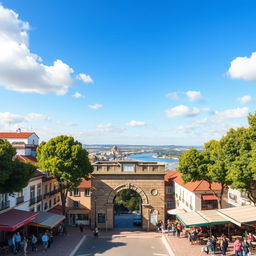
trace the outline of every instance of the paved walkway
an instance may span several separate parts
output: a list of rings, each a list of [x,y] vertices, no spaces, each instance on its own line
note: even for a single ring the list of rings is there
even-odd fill
[[[168,239],[170,245],[175,255],[176,256],[206,256],[207,254],[203,252],[201,252],[201,248],[205,246],[196,244],[195,245],[191,245],[187,238],[183,237],[178,238],[178,237],[170,235],[168,236],[165,234]],[[233,243],[230,243],[229,246],[228,253],[227,251],[227,256],[233,256],[235,255],[233,249]],[[215,255],[222,255],[219,250]],[[255,253],[251,255],[256,255],[256,253]]]
[[[83,236],[84,235],[93,233],[92,232],[92,231],[88,229],[84,230],[82,234],[79,229],[80,228],[74,227],[67,227],[67,235],[61,235],[55,236],[50,248],[49,247],[45,253],[43,249],[42,245],[38,245],[38,251],[36,252],[32,252],[31,247],[32,246],[29,246],[27,251],[27,255],[44,256],[68,256],[79,242]],[[19,256],[24,255],[23,251],[22,253],[15,254]],[[12,254],[8,254],[8,255],[14,255]]]

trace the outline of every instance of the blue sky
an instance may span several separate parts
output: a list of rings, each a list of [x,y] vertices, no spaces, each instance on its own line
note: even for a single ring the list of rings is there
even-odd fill
[[[2,0],[0,11],[0,130],[5,131],[14,131],[20,127],[24,130],[34,130],[43,141],[60,134],[72,135],[82,143],[156,144],[200,145],[211,139],[219,139],[231,127],[247,126],[247,114],[255,111],[256,95],[256,50],[255,17],[256,1],[195,1],[191,0],[163,1],[98,1],[22,0]]]

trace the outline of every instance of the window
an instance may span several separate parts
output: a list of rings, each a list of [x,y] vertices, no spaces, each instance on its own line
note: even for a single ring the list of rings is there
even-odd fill
[[[37,212],[41,210],[41,206],[39,205],[37,205]]]
[[[45,187],[45,191],[44,192],[45,194],[48,193],[48,184],[46,184]]]
[[[79,188],[78,190],[77,188],[73,190],[74,194],[74,196],[80,196]]]
[[[202,210],[205,210],[218,209],[218,204],[217,200],[201,200],[201,204],[202,202],[201,206]]]
[[[48,206],[47,201],[44,205],[44,210],[47,210]]]
[[[61,201],[60,200],[60,196],[57,197],[57,202]]]
[[[89,215],[87,214],[77,214],[78,221],[79,220],[83,220],[88,221],[89,219]]]
[[[56,205],[56,198],[54,198],[54,205]]]
[[[86,196],[90,196],[90,189],[85,189],[84,194]]]
[[[32,208],[30,208],[30,212],[34,212],[34,207]]]
[[[79,208],[79,201],[73,201],[73,208]]]
[[[30,199],[36,198],[35,197],[35,185],[31,186],[30,187]]]
[[[52,183],[50,183],[49,186],[49,192],[53,191],[52,190]]]
[[[105,223],[105,213],[98,213],[98,223]]]
[[[23,190],[19,191],[21,192],[17,192],[17,197],[22,197],[23,195]]]
[[[49,208],[53,207],[52,206],[52,200],[49,200]]]
[[[123,172],[134,172],[135,170],[135,164],[123,164]]]
[[[172,194],[173,192],[173,188],[171,187],[166,187],[166,194]]]
[[[169,208],[174,208],[174,204],[173,200],[170,200],[170,199],[166,201],[166,207]]]
[[[41,184],[37,184],[37,196],[41,195]]]

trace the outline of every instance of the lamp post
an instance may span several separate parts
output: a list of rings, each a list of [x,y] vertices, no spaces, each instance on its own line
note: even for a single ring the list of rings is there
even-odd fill
[[[94,224],[94,228],[96,228],[97,224],[96,219],[96,201],[97,197],[95,196],[93,196],[94,206],[94,218],[95,218],[94,222],[95,220]]]

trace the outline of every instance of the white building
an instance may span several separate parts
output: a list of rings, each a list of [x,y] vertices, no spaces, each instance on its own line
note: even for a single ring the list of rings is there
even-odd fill
[[[0,132],[0,138],[8,140],[16,150],[16,153],[20,155],[27,156],[34,156],[35,158],[36,152],[36,148],[39,144],[39,138],[35,133],[31,132],[21,132],[20,129],[16,132]]]
[[[231,207],[240,206],[249,205],[253,205],[253,204],[249,199],[247,193],[239,191],[239,190],[229,188],[228,193],[228,206]]]
[[[203,180],[200,181],[184,183],[181,176],[180,172],[172,171],[176,173],[170,178],[174,181],[175,194],[175,201],[177,209],[183,209],[188,212],[202,210],[207,210],[214,209],[218,208],[217,198],[209,188],[209,183]],[[221,187],[219,183],[213,183],[212,186],[213,190],[218,194],[220,193]],[[225,191],[223,198],[223,207],[227,207],[227,191]]]

